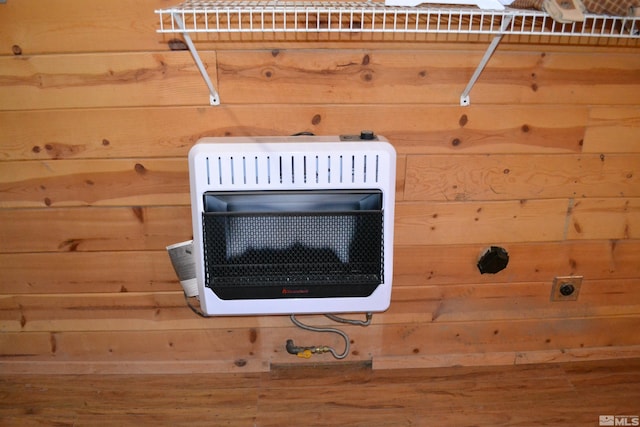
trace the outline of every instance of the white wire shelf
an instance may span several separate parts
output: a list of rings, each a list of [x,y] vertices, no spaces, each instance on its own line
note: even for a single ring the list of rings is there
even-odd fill
[[[601,38],[640,38],[640,17],[620,17],[586,14],[584,22],[568,23],[558,23],[544,12],[506,8],[505,10],[487,10],[464,6],[455,8],[435,7],[395,7],[376,2],[328,1],[251,1],[218,0],[206,1],[188,0],[174,7],[156,10],[160,21],[159,33],[256,33],[260,32],[283,33],[305,32],[328,33],[344,32],[359,33],[409,33],[515,35],[529,35]],[[181,26],[177,19],[181,20],[185,27]]]
[[[460,97],[460,106],[470,106],[469,94],[504,35],[527,36],[547,36],[577,38],[592,40],[635,39],[630,42],[637,45],[640,40],[640,17],[614,17],[601,15],[585,14],[584,22],[559,23],[544,12],[506,8],[502,10],[490,10],[464,6],[455,8],[435,7],[423,7],[387,6],[382,2],[362,1],[289,1],[267,0],[188,0],[171,8],[156,10],[160,21],[159,33],[182,35],[209,90],[211,105],[219,105],[220,98],[208,75],[191,38],[191,34],[206,33],[392,33],[472,34],[492,36],[492,41]]]

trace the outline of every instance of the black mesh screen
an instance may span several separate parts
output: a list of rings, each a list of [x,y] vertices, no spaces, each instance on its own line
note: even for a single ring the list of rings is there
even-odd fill
[[[246,298],[356,296],[367,296],[383,281],[383,216],[381,211],[350,211],[344,212],[299,213],[203,213],[205,274],[205,282],[221,299]]]

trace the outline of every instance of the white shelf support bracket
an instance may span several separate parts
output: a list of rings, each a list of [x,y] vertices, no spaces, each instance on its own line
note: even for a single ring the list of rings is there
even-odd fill
[[[469,82],[460,97],[460,106],[470,106],[470,99],[469,94],[490,59],[501,41],[505,31],[511,23],[513,16],[505,16],[501,28],[501,33],[494,37],[473,74]]]
[[[172,13],[172,18],[182,32],[184,39],[191,54],[209,90],[210,96],[210,105],[215,106],[220,104],[220,98],[211,80],[190,36],[186,30],[185,25],[183,21],[178,13]]]

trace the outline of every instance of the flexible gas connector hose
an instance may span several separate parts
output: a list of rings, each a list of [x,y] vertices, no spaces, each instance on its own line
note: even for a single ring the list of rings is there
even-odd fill
[[[327,346],[295,346],[293,340],[289,339],[286,343],[286,349],[288,353],[296,355],[299,357],[308,358],[313,354],[319,354],[328,352],[332,354],[335,359],[343,359],[349,354],[350,346],[350,339],[346,333],[336,328],[327,328],[310,326],[302,323],[293,314],[289,317],[294,324],[302,329],[314,332],[322,332],[335,333],[339,335],[344,339],[345,347],[343,353],[338,353],[334,348]],[[366,321],[361,321],[342,318],[331,314],[324,315],[334,321],[341,323],[363,326],[370,325],[372,318],[372,313],[366,313]]]

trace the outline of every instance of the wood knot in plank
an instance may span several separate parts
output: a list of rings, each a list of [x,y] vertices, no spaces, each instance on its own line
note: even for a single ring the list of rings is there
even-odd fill
[[[51,142],[44,145],[44,149],[45,149],[48,156],[53,159],[62,159],[72,157],[76,155],[85,151],[86,147],[82,145],[72,144],[67,144]],[[41,153],[41,146],[35,146],[31,149],[35,153]]]
[[[75,239],[71,238],[73,239],[68,239],[64,241],[58,245],[58,249],[65,249],[66,247],[66,250],[72,252],[77,251],[78,246],[81,244],[82,240],[80,239]]]
[[[147,171],[143,164],[137,163],[136,163],[134,167],[135,172],[139,174],[145,174]]]
[[[145,220],[144,214],[144,210],[142,207],[138,206],[134,206],[133,208],[132,206],[132,210],[134,214],[134,215],[141,224],[144,224]]]
[[[176,38],[168,41],[168,47],[173,51],[181,51],[188,50],[186,43],[182,40]]]

